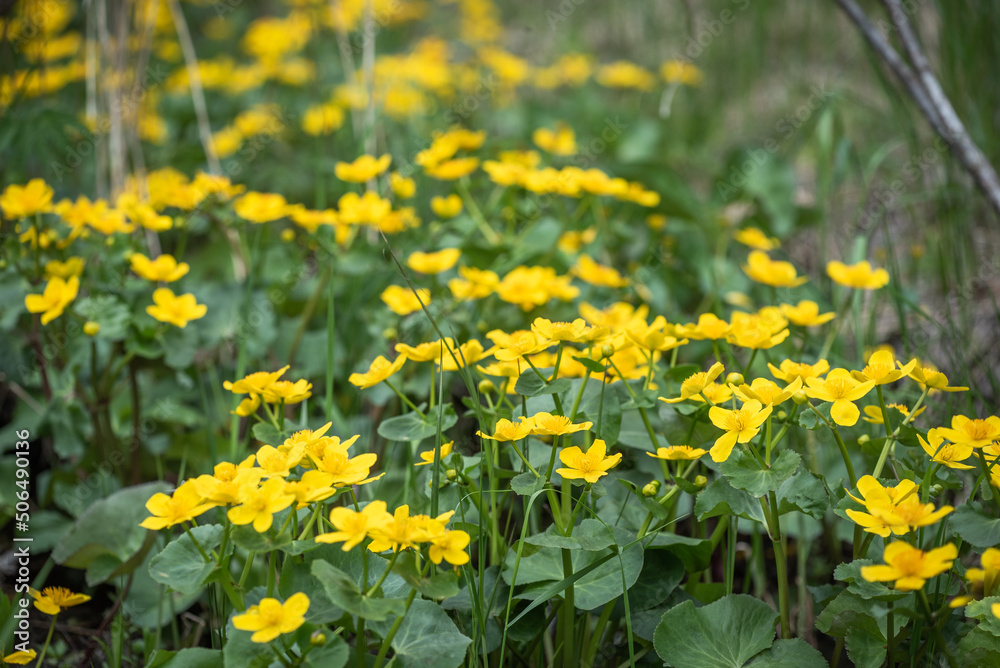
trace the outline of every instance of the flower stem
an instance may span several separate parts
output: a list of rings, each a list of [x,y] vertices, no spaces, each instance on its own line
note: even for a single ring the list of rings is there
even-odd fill
[[[367,591],[366,596],[371,597],[381,585],[391,571],[400,553],[399,551],[395,551],[388,564],[385,570],[371,588]]]
[[[775,556],[776,576],[778,584],[780,625],[782,638],[791,638],[788,587],[787,560],[780,525],[777,502],[775,493],[771,490],[768,494],[770,505],[772,526],[770,527]]]
[[[36,664],[36,668],[40,668],[42,666],[54,632],[56,619],[58,617],[58,613],[52,616],[50,626],[41,652],[38,656],[38,660]]]

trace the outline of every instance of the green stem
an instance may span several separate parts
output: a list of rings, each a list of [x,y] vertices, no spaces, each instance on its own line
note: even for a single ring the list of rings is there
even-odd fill
[[[575,619],[574,587],[571,583],[564,592],[564,598],[560,615],[560,624],[562,628],[563,663],[564,668],[577,668],[575,661],[575,644],[574,639]],[[562,551],[563,578],[569,578],[573,575],[572,554],[571,550],[564,548]]]
[[[397,617],[384,639],[375,662],[374,668],[380,668],[388,651],[390,645],[408,611],[409,608],[416,595],[416,589],[412,589],[405,603],[406,609],[403,615]]]
[[[42,666],[54,632],[56,619],[58,614],[52,616],[48,633],[41,652],[38,657],[38,660],[36,664],[36,668],[40,668]]]
[[[400,552],[396,550],[393,554],[385,570],[378,579],[373,586],[369,589],[365,595],[369,597],[373,596],[389,574],[399,556]]]
[[[387,380],[382,380],[400,399],[406,405],[423,418],[426,418],[425,414],[392,384]]]
[[[778,583],[779,605],[780,625],[782,638],[791,638],[789,606],[787,564],[786,555],[780,525],[780,519],[778,513],[778,507],[775,493],[772,491],[768,493],[771,511],[770,515],[772,524],[770,528],[775,554],[776,577]]]

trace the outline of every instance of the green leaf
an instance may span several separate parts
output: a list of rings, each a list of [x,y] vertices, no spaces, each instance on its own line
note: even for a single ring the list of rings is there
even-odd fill
[[[799,425],[810,430],[815,430],[826,426],[815,411],[807,407],[799,414],[798,421]],[[814,407],[828,420],[830,419],[829,410],[830,404],[823,403]]]
[[[382,621],[394,614],[404,614],[406,610],[405,601],[398,599],[373,598],[363,595],[356,581],[345,573],[324,560],[317,560],[312,563],[311,572],[322,584],[325,591],[331,602],[354,616],[362,617],[369,621]]]
[[[966,665],[984,666],[995,665],[1000,665],[1000,645],[995,635],[979,626],[974,628],[959,641],[958,645],[959,653]]]
[[[820,652],[802,639],[782,639],[776,640],[770,649],[759,654],[748,664],[746,668],[829,668],[828,664]]]
[[[189,594],[198,590],[215,567],[215,561],[205,561],[187,533],[167,544],[149,563],[149,575],[156,581],[182,593]],[[214,524],[195,527],[190,531],[206,553],[220,545],[224,530],[223,526]]]
[[[456,668],[464,663],[467,650],[472,640],[461,633],[439,604],[425,600],[414,600],[405,616],[390,644],[395,653],[393,663],[402,667],[431,666],[438,668]],[[369,624],[369,628],[385,638],[395,620],[394,616]]]
[[[273,662],[278,663],[269,643],[256,643],[251,641],[252,632],[237,630],[230,619],[227,629],[226,641],[223,648],[224,668],[270,668]],[[247,600],[248,605],[252,604]]]
[[[516,494],[524,496],[530,496],[545,487],[545,478],[538,476],[531,472],[527,471],[512,478],[510,484],[511,489]]]
[[[458,594],[459,590],[457,573],[453,570],[435,572],[428,575],[422,575],[417,567],[415,553],[407,552],[398,557],[392,570],[403,578],[410,587],[418,590],[425,597],[431,599],[444,599],[452,597]]]
[[[574,355],[573,359],[581,364],[591,372],[594,373],[605,373],[605,366],[599,362],[586,357],[575,357]]]
[[[875,599],[883,601],[896,600],[907,596],[909,592],[902,592],[891,589],[881,582],[869,582],[860,575],[861,567],[875,564],[872,560],[860,559],[838,565],[834,572],[834,576],[837,580],[849,583],[848,590],[863,599]]]
[[[548,394],[556,394],[564,392],[569,389],[571,384],[569,379],[564,378],[560,378],[550,382],[546,382],[541,379],[534,369],[529,368],[521,374],[516,383],[514,388],[517,393],[526,397],[533,397]]]
[[[996,617],[992,612],[992,604],[1000,604],[1000,596],[989,596],[980,600],[976,600],[969,603],[965,608],[965,614],[967,618],[979,619],[979,625],[978,627],[989,632],[996,637],[1000,637],[1000,618]],[[1000,643],[996,646],[1000,649]]]
[[[381,422],[378,427],[378,434],[389,441],[408,441],[417,442],[437,434],[438,428],[438,413],[434,411],[421,418],[418,413],[413,412],[387,419]],[[445,409],[441,421],[441,432],[445,431],[457,423],[457,416],[452,406],[448,405]]]
[[[857,668],[882,668],[887,658],[886,640],[875,620],[869,617],[863,617],[846,631],[845,644],[848,656]]]
[[[351,649],[341,636],[332,636],[326,632],[326,643],[319,647],[315,647],[306,655],[302,665],[311,668],[343,668],[347,663],[351,655]],[[303,632],[300,636],[300,646],[303,646],[310,641],[308,635],[312,633],[303,626]]]
[[[794,511],[802,512],[816,519],[822,519],[831,504],[829,494],[824,479],[808,470],[803,469],[784,482],[777,490],[778,508],[779,516]]]
[[[592,551],[601,551],[614,543],[614,537],[612,533],[604,524],[594,519],[586,519],[579,525],[575,527],[571,536],[565,536],[560,533],[554,524],[549,526],[544,533],[537,534],[525,538],[526,543],[542,547],[577,549]]]
[[[971,502],[958,507],[950,517],[951,526],[955,533],[974,547],[983,548],[992,547],[1000,543],[1000,520],[989,515],[983,511],[981,503]]]
[[[234,544],[244,549],[259,552],[267,552],[291,545],[291,536],[289,532],[285,532],[279,535],[275,535],[278,528],[276,520],[269,531],[264,533],[259,533],[250,525],[237,526],[233,529],[231,536]]]
[[[765,603],[750,596],[732,594],[698,609],[690,600],[676,606],[664,614],[654,634],[654,646],[657,653],[666,663],[677,668],[740,668],[756,654],[771,647],[775,637],[775,623],[779,614]]]
[[[196,647],[183,649],[178,652],[173,652],[161,650],[155,650],[145,668],[216,668],[223,663],[222,650],[211,650],[207,648]]]
[[[253,437],[262,444],[269,445],[276,447],[281,445],[287,436],[282,434],[275,426],[269,423],[260,422],[253,425],[252,430]]]
[[[732,487],[744,490],[754,497],[758,498],[776,490],[795,473],[801,461],[801,456],[790,450],[781,450],[773,460],[769,468],[761,464],[749,451],[739,450],[731,455],[726,461],[719,464],[719,470],[727,476]]]
[[[683,563],[686,571],[691,572],[701,571],[709,567],[713,550],[711,541],[707,539],[699,539],[671,533],[660,532],[656,534],[652,542],[648,547],[660,549],[669,552],[680,559]]]
[[[669,552],[660,550],[645,551],[642,570],[634,586],[629,589],[629,607],[632,614],[656,607],[668,599],[683,579],[685,575],[685,567],[681,560]],[[624,616],[624,598],[620,598],[616,601],[613,616]]]
[[[750,496],[747,492],[733,488],[726,477],[720,477],[707,486],[697,497],[695,502],[694,511],[699,521],[709,517],[724,515],[736,515],[743,518],[764,523],[764,519],[759,501]]]
[[[94,570],[88,574],[88,581],[94,586],[112,576],[129,572],[140,564],[155,540],[157,534],[141,527],[139,523],[150,516],[144,505],[154,493],[169,491],[167,483],[153,482],[122,490],[91,505],[76,521],[68,533],[53,550],[52,555],[55,562],[79,569],[87,569],[94,565]]]

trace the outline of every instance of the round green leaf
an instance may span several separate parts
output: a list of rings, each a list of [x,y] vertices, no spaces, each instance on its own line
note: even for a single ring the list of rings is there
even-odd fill
[[[771,647],[775,637],[775,625],[778,613],[765,603],[750,596],[733,594],[697,609],[692,601],[686,601],[664,613],[654,635],[654,647],[659,657],[674,668],[740,668],[756,654]]]

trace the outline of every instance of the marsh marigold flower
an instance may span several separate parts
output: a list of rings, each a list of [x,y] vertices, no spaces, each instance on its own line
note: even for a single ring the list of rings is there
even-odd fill
[[[342,542],[342,550],[346,552],[363,542],[368,536],[370,531],[383,526],[393,519],[386,509],[386,502],[379,500],[370,502],[359,512],[349,508],[343,507],[334,508],[330,514],[330,522],[338,530],[316,536],[315,541],[321,543],[333,543]]]
[[[285,491],[284,481],[280,478],[276,477],[267,480],[259,486],[255,485],[245,485],[239,490],[238,497],[239,504],[229,509],[227,515],[232,524],[241,525],[252,524],[255,530],[260,534],[271,528],[273,521],[273,514],[287,508],[295,501],[295,497]]]
[[[973,455],[974,449],[970,443],[947,443],[940,433],[940,429],[931,429],[928,434],[929,444],[918,432],[917,437],[923,449],[932,460],[949,468],[969,470],[975,467],[962,463]]]
[[[721,363],[716,362],[710,367],[708,371],[694,373],[683,381],[681,385],[681,396],[676,398],[669,398],[659,397],[660,400],[669,403],[678,403],[682,401],[700,396],[701,392],[719,376],[725,370]]]
[[[792,323],[798,326],[807,327],[813,327],[821,325],[835,318],[835,312],[829,312],[820,314],[818,304],[810,300],[802,300],[797,305],[783,304],[780,305],[781,313]]]
[[[608,470],[618,465],[622,458],[622,454],[607,455],[607,447],[605,441],[601,439],[596,439],[585,454],[578,446],[563,448],[559,453],[559,458],[566,468],[560,468],[555,471],[565,480],[582,479],[589,483],[594,483],[607,474]]]
[[[37,652],[33,648],[28,650],[19,650],[5,656],[0,659],[3,663],[14,665],[25,665],[34,661],[37,656]]]
[[[801,363],[794,362],[788,359],[784,359],[780,364],[780,368],[776,368],[773,364],[768,363],[769,370],[774,377],[787,383],[792,383],[797,377],[804,382],[810,378],[819,378],[828,372],[829,368],[829,363],[825,360],[818,360],[815,364]]]
[[[774,287],[795,287],[803,284],[808,281],[808,277],[799,277],[795,268],[790,262],[771,260],[767,253],[755,249],[749,254],[747,264],[743,268],[744,272],[754,281]]]
[[[438,274],[452,268],[457,262],[461,254],[460,248],[447,248],[439,251],[426,253],[419,251],[411,253],[406,262],[407,266],[414,270],[424,274]]]
[[[343,181],[357,183],[363,183],[378,176],[387,170],[391,162],[390,154],[385,154],[378,158],[370,155],[361,155],[352,163],[338,162],[335,166],[335,174],[337,178]]]
[[[907,374],[910,378],[931,391],[938,391],[953,392],[966,391],[970,388],[963,386],[950,386],[948,378],[935,367],[932,364],[924,363],[917,359],[917,365]]]
[[[74,593],[63,587],[46,587],[40,592],[29,588],[30,595],[35,599],[34,607],[45,614],[56,616],[63,610],[89,601],[91,597],[87,595]]]
[[[572,268],[572,273],[582,280],[592,285],[613,288],[625,287],[629,284],[629,280],[621,275],[616,269],[595,262],[590,256],[584,254],[579,256],[576,265]]]
[[[561,122],[556,124],[555,129],[539,128],[534,131],[532,139],[536,146],[549,153],[562,156],[569,156],[575,154],[577,149],[574,130]]]
[[[854,402],[865,396],[875,385],[875,380],[860,381],[852,377],[846,369],[835,369],[827,375],[826,379],[812,378],[806,379],[806,395],[810,398],[832,403],[830,414],[835,423],[842,426],[854,426],[861,414]]]
[[[892,352],[888,350],[877,350],[871,355],[865,368],[860,371],[852,371],[851,376],[860,381],[874,380],[876,385],[883,385],[893,382],[910,373],[916,365],[917,361],[913,359],[905,365],[899,364],[899,369]]]
[[[593,426],[592,422],[585,422],[574,424],[568,417],[555,415],[545,412],[538,412],[530,418],[532,425],[532,434],[542,436],[550,436],[570,434],[588,430]]]
[[[422,466],[432,464],[434,463],[436,449],[432,447],[432,449],[418,453],[422,461],[414,463],[415,466]],[[443,461],[452,452],[454,441],[449,441],[440,445],[440,460]]]
[[[431,208],[435,215],[442,219],[450,219],[460,214],[463,208],[463,203],[461,198],[455,194],[450,194],[444,197],[436,196],[431,198],[430,204]]]
[[[65,309],[77,296],[79,288],[79,279],[76,275],[67,280],[56,277],[50,278],[42,294],[30,294],[25,296],[25,307],[31,313],[42,313],[41,324],[45,325],[62,315]]]
[[[700,314],[697,323],[689,323],[685,325],[678,325],[676,328],[677,335],[694,340],[716,340],[725,338],[729,332],[730,328],[730,324],[711,313]]]
[[[309,608],[310,601],[307,595],[301,592],[292,595],[282,604],[279,600],[272,598],[263,598],[258,605],[251,606],[245,613],[233,616],[232,623],[237,630],[252,631],[251,641],[257,643],[268,643],[283,634],[294,632],[305,623],[305,615]]]
[[[445,371],[455,371],[458,369],[477,362],[487,356],[486,352],[480,342],[475,339],[468,340],[468,342],[461,344],[456,348],[452,346],[447,348],[444,352],[443,358],[434,362]]]
[[[169,288],[159,288],[153,292],[154,305],[146,306],[146,312],[156,320],[174,325],[181,328],[185,328],[189,321],[202,318],[207,312],[207,306],[203,304],[198,304],[194,295],[189,293],[181,295],[175,295]]]
[[[4,216],[9,220],[15,220],[51,211],[52,207],[53,190],[42,178],[31,179],[26,185],[9,185],[0,196],[0,206],[3,210]]]
[[[392,172],[390,175],[390,186],[395,196],[404,199],[408,199],[414,196],[416,192],[416,185],[414,179],[402,176],[399,172]]]
[[[935,429],[938,435],[958,445],[966,445],[975,448],[981,448],[1000,438],[1000,419],[996,416],[990,416],[984,419],[972,419],[961,415],[957,415],[952,418],[950,428],[942,427]]]
[[[453,278],[448,281],[448,287],[456,300],[471,300],[485,298],[496,290],[500,282],[499,276],[493,271],[461,266],[458,271],[461,278]]]
[[[189,521],[200,515],[216,505],[212,502],[205,501],[192,480],[181,485],[170,495],[159,493],[154,494],[147,502],[145,506],[152,516],[142,521],[139,526],[153,530],[159,530]]]
[[[746,443],[759,433],[761,426],[771,414],[773,407],[763,407],[760,401],[752,400],[745,403],[740,409],[729,410],[714,406],[709,409],[709,417],[713,424],[726,432],[716,440],[709,453],[713,461],[718,462],[727,461],[736,443]]]
[[[421,309],[421,301],[425,307],[431,302],[430,292],[422,288],[418,289],[415,294],[412,288],[396,285],[389,285],[380,295],[383,302],[397,315],[404,316]]]
[[[673,461],[689,461],[698,459],[708,452],[706,450],[686,445],[675,445],[667,447],[658,447],[655,453],[647,452],[648,456],[664,460]]]
[[[895,581],[895,589],[902,591],[912,591],[922,589],[927,580],[949,570],[957,556],[957,548],[952,542],[942,547],[925,552],[902,542],[893,542],[885,548],[884,555],[885,565],[861,566],[861,576],[869,582],[882,582]]]
[[[692,63],[680,60],[669,60],[662,64],[660,70],[661,77],[668,83],[676,83],[691,86],[699,86],[703,79],[703,74],[701,70]]]
[[[478,168],[479,162],[478,158],[458,158],[449,160],[433,165],[425,166],[425,171],[427,175],[439,180],[456,180],[472,173]]]
[[[85,260],[81,257],[69,257],[65,262],[54,260],[47,262],[44,269],[47,278],[58,277],[67,280],[72,277],[81,275],[85,265]]]
[[[849,288],[871,290],[882,288],[889,283],[889,273],[883,268],[873,269],[869,261],[862,261],[853,265],[847,265],[838,261],[830,261],[827,265],[827,274],[834,282]]]
[[[290,206],[282,195],[269,193],[249,192],[235,202],[234,211],[242,218],[253,223],[264,223],[278,220],[286,216],[290,211]]]
[[[443,560],[455,566],[464,565],[470,561],[470,556],[466,550],[470,542],[470,536],[467,532],[460,530],[446,530],[442,535],[431,538],[428,555],[433,563],[440,564]]]
[[[163,254],[152,260],[140,253],[133,253],[129,259],[133,271],[138,275],[146,280],[171,283],[179,279],[189,272],[189,264],[182,262],[178,263],[172,255]]]
[[[363,373],[354,373],[349,377],[349,381],[361,389],[366,389],[378,384],[390,377],[400,370],[405,363],[407,358],[403,355],[399,355],[391,362],[384,357],[380,355],[371,363],[367,372]]]
[[[749,385],[745,384],[732,388],[735,395],[743,402],[754,400],[758,401],[765,406],[776,406],[784,402],[801,389],[802,385],[802,380],[798,377],[784,388],[782,388],[772,381],[764,378],[756,378]]]
[[[476,434],[482,438],[501,442],[522,440],[532,433],[535,425],[532,419],[522,417],[516,421],[512,421],[502,418],[497,421],[493,434],[489,435],[477,430]]]
[[[846,512],[853,521],[863,527],[865,531],[886,538],[890,534],[903,535],[920,527],[934,524],[953,510],[953,506],[944,506],[936,510],[932,503],[921,503],[919,499],[919,488],[912,480],[903,480],[894,487],[883,487],[873,476],[867,475],[858,480],[857,487],[864,500],[850,497],[865,506],[868,513],[848,509]]]
[[[769,251],[780,247],[780,242],[775,238],[767,236],[764,232],[757,228],[753,227],[748,227],[737,231],[734,235],[734,239],[740,243],[760,251]]]

